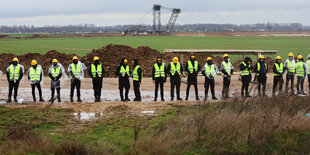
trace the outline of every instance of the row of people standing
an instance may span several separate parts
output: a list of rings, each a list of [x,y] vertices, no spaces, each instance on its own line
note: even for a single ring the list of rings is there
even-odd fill
[[[273,76],[274,74],[272,94],[274,96],[278,86],[279,88],[279,93],[283,92],[282,91],[282,86],[284,82],[283,77],[286,71],[286,82],[285,91],[287,94],[288,90],[289,84],[291,84],[290,88],[293,95],[294,93],[294,81],[295,73],[297,76],[297,84],[296,86],[298,95],[306,95],[303,88],[305,76],[306,77],[308,73],[309,89],[310,91],[310,54],[308,55],[308,59],[306,63],[304,63],[304,58],[300,55],[297,56],[297,62],[295,62],[293,53],[289,53],[288,58],[283,64],[280,56],[277,56],[274,64],[273,65]],[[252,60],[247,56],[244,61],[240,64],[241,75],[242,85],[241,91],[241,95],[245,97],[250,97],[248,90],[249,84],[252,78],[251,73],[252,69],[256,73],[255,78],[258,83],[258,96],[266,95],[266,85],[268,69],[268,66],[263,55],[260,55],[257,63],[256,63],[253,68],[252,64]],[[245,90],[245,96],[243,95]],[[262,94],[261,91],[261,86],[262,88]]]
[[[187,81],[186,96],[185,100],[188,100],[191,85],[194,85],[196,100],[199,100],[197,81],[197,76],[200,71],[205,77],[205,100],[207,100],[209,88],[211,89],[212,99],[217,100],[214,89],[215,85],[214,80],[218,72],[222,72],[223,80],[222,99],[229,98],[229,88],[234,68],[232,64],[229,60],[228,54],[224,54],[220,69],[213,63],[211,57],[207,57],[207,63],[203,66],[202,71],[200,64],[196,60],[194,55],[191,55],[184,68],[180,63],[177,57],[173,57],[173,61],[166,66],[162,61],[162,57],[158,57],[152,69],[152,78],[155,88],[154,101],[157,101],[158,95],[158,89],[160,86],[160,93],[161,101],[165,101],[164,96],[164,84],[167,78],[167,73],[170,77],[170,83],[171,87],[170,94],[170,101],[174,100],[175,95],[174,90],[176,90],[176,100],[183,100],[180,96],[181,76],[184,70],[187,72]],[[310,55],[308,55],[308,60],[305,64],[301,55],[297,56],[297,64],[294,60],[291,52],[288,58],[283,65],[281,61],[281,57],[277,55],[273,68],[274,76],[273,95],[278,84],[282,91],[283,75],[287,70],[286,81],[286,89],[291,80],[291,89],[293,93],[294,74],[297,74],[297,90],[298,94],[304,94],[303,85],[305,77],[308,73],[308,80],[310,81],[309,75],[310,73]],[[128,97],[130,86],[129,79],[132,75],[135,95],[134,101],[141,101],[140,87],[143,77],[143,73],[142,69],[139,65],[139,61],[135,58],[132,62],[134,71],[130,72],[130,68],[128,63],[128,59],[123,58],[114,75],[119,76],[119,88],[121,101],[131,101]],[[258,94],[261,95],[261,85],[263,94],[265,96],[268,67],[262,54],[253,68],[251,58],[247,57],[240,65],[242,86],[241,89],[241,95],[244,97],[250,97],[248,90],[252,77],[252,70],[256,73],[255,77],[258,82]],[[71,81],[70,97],[70,101],[73,102],[74,90],[77,89],[77,101],[82,103],[80,90],[81,86],[81,81],[84,76],[85,65],[79,61],[76,56],[72,58],[73,63],[69,65],[68,70]],[[24,67],[18,63],[18,59],[15,57],[10,65],[7,69],[7,77],[9,85],[9,89],[8,102],[11,102],[12,92],[14,88],[14,101],[17,102],[17,95],[19,83],[24,74]],[[103,78],[105,74],[105,70],[98,57],[94,57],[93,62],[89,67],[89,76],[92,77],[95,102],[100,102],[102,85]],[[60,95],[61,79],[66,78],[64,67],[54,58],[52,64],[48,72],[51,82],[51,97],[50,101],[54,100],[55,90],[57,91],[57,100],[61,101]],[[31,84],[33,100],[36,101],[35,92],[35,86],[39,92],[40,101],[44,101],[42,97],[41,83],[43,78],[43,71],[41,66],[37,64],[37,60],[32,60],[31,65],[28,71],[28,79]],[[298,90],[300,86],[301,91]]]

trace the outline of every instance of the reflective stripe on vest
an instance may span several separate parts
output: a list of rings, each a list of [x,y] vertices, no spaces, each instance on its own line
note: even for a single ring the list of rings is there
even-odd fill
[[[260,70],[260,63],[257,63],[257,72],[261,71]],[[266,71],[267,69],[267,64],[265,63]],[[259,73],[256,74],[259,75]]]
[[[280,73],[282,74],[283,72],[283,63],[280,63],[280,67],[278,63],[275,63],[276,70]],[[278,74],[274,73],[274,76],[278,76],[281,74]]]
[[[246,69],[241,71],[241,76],[244,76],[252,74],[250,73],[252,72],[248,70],[248,68],[246,68]],[[245,67],[246,65],[246,63],[242,62],[241,65],[242,63]],[[249,66],[247,67],[250,67],[250,63]]]
[[[188,61],[188,69],[190,73],[193,73],[195,71],[193,70],[198,71],[198,61],[194,61],[194,66],[193,66],[191,61]]]
[[[93,78],[97,77],[96,76],[96,72],[98,75],[98,77],[102,77],[102,64],[98,64],[97,66],[97,70],[96,67],[93,63],[91,66],[91,70]]]
[[[71,64],[71,70],[74,76],[77,77],[81,74],[81,64],[80,63],[76,65],[76,66],[75,68],[75,64]],[[70,77],[72,78],[71,75]]]
[[[14,70],[14,66],[12,65],[11,64],[9,70],[10,80],[14,79],[18,80],[19,79],[20,71],[20,66],[18,63],[17,65]]]
[[[155,72],[155,77],[154,75],[155,78],[160,77],[165,77],[165,72],[164,68],[165,64],[163,62],[162,65],[159,67],[157,63],[154,64]]]
[[[294,60],[293,60],[291,64],[291,61],[287,60],[287,68],[291,68],[288,70],[288,72],[293,73],[295,73],[296,68],[296,64]]]
[[[298,62],[296,65],[296,72],[297,76],[303,77],[304,75],[305,77],[304,72],[303,62]]]
[[[139,70],[140,66],[138,64],[134,69],[132,74],[134,82],[135,81],[139,81],[138,68]],[[141,72],[141,80],[143,77],[143,72]]]
[[[127,74],[129,76],[130,76],[129,69],[129,65],[126,65],[126,71],[125,68],[124,69],[123,64],[120,68],[120,73],[122,76],[123,77]]]
[[[307,60],[306,65],[307,63],[307,74],[310,74],[310,60]]]
[[[30,77],[30,81],[39,81],[40,79],[41,71],[41,67],[37,66],[35,70],[32,66],[30,69],[29,75]]]
[[[229,61],[227,64],[224,60],[222,63],[224,67],[224,70],[229,74],[231,74],[231,64]],[[222,73],[222,75],[226,75],[224,74]]]
[[[213,79],[214,78],[216,74],[214,64],[210,65],[212,66],[210,68],[208,64],[206,64],[205,67],[205,73],[208,78]]]
[[[60,73],[60,67],[58,66],[57,68],[53,68],[51,69],[51,73],[53,77],[57,77]]]
[[[170,67],[171,65],[170,72],[173,77],[177,71],[180,76],[181,74],[180,68],[181,69],[179,61],[176,65],[172,62],[170,63]]]

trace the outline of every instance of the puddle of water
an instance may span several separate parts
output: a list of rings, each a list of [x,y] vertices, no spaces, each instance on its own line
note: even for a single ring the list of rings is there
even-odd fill
[[[306,117],[309,117],[310,119],[310,113],[306,113]]]
[[[18,103],[21,104],[23,103],[24,99],[18,99]]]
[[[6,101],[0,101],[0,104],[6,104]]]
[[[103,116],[103,113],[87,113],[84,112],[80,113],[73,113],[73,115],[81,120],[89,120],[96,117],[100,117]]]
[[[155,111],[142,111],[139,113],[144,114],[151,115],[155,114]]]

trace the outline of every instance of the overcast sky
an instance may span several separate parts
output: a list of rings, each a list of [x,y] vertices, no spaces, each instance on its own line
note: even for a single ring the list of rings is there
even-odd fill
[[[0,0],[1,9],[0,10],[0,25],[33,25],[37,26],[50,25],[62,25],[87,23],[99,26],[104,26],[130,24],[152,24],[152,18],[151,9],[153,4],[160,4],[163,6],[174,8],[181,8],[182,14],[176,24],[211,23],[226,23],[239,24],[266,23],[268,20],[273,23],[288,23],[297,22],[306,25],[310,25],[310,0],[211,0],[125,0]],[[162,23],[166,24],[171,12],[166,10],[162,10]]]

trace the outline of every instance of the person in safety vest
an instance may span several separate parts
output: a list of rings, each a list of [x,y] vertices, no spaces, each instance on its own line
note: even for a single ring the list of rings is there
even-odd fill
[[[229,88],[231,80],[231,77],[233,73],[234,68],[230,61],[229,62],[229,58],[228,54],[224,54],[223,58],[224,58],[223,62],[221,64],[221,70],[223,77],[223,83],[222,98],[224,99],[229,98]]]
[[[16,57],[14,57],[10,65],[7,69],[7,78],[9,85],[9,90],[7,103],[8,103],[12,102],[11,98],[13,90],[14,88],[14,102],[17,102],[18,89],[20,80],[21,80],[24,74],[24,66],[19,64],[18,58]]]
[[[251,97],[249,94],[248,90],[250,81],[251,81],[252,77],[251,70],[253,70],[253,66],[251,66],[252,62],[251,58],[250,57],[246,57],[243,62],[240,63],[241,79],[242,83],[241,92],[241,96],[244,97]],[[245,96],[244,95],[244,90],[245,92]]]
[[[185,100],[188,100],[189,94],[190,89],[191,85],[194,85],[195,91],[196,100],[199,100],[198,92],[197,79],[198,74],[201,69],[200,65],[199,65],[198,61],[195,60],[195,56],[191,54],[190,59],[185,65],[185,70],[188,74],[187,81],[186,98]]]
[[[296,70],[296,62],[295,62],[293,53],[289,53],[288,55],[288,59],[286,60],[284,64],[284,68],[287,72],[286,73],[286,82],[285,91],[288,92],[288,89],[289,81],[291,81],[291,93],[294,93],[294,77]]]
[[[176,87],[177,100],[182,100],[182,98],[180,98],[180,92],[181,80],[181,76],[183,72],[183,68],[179,61],[180,60],[176,57],[174,57],[172,62],[167,66],[167,72],[170,76],[171,90],[171,94],[170,92],[171,97],[170,101],[173,101],[174,99],[174,88]]]
[[[53,59],[52,61],[52,65],[49,69],[48,74],[50,78],[51,82],[51,99],[49,100],[50,102],[54,100],[55,89],[57,90],[58,102],[61,102],[60,93],[60,88],[61,90],[60,83],[60,79],[65,73],[60,63],[59,64],[57,59]]]
[[[83,66],[80,62],[79,64],[78,57],[76,56],[75,55],[72,59],[73,63],[70,64],[68,68],[68,71],[70,76],[71,82],[70,99],[71,102],[74,102],[73,98],[74,94],[74,90],[76,87],[77,91],[77,102],[82,102],[81,97],[80,91],[81,83],[81,77],[83,76],[84,64]]]
[[[32,91],[33,101],[36,102],[35,92],[35,88],[36,86],[39,92],[40,102],[44,102],[43,98],[42,97],[42,92],[40,82],[41,82],[43,77],[42,78],[43,73],[42,68],[40,65],[38,65],[36,60],[32,60],[31,62],[31,66],[28,71],[28,79],[31,83]]]
[[[210,85],[212,97],[213,100],[217,100],[216,96],[215,98],[215,94],[214,87],[215,89],[215,84],[214,80],[216,76],[219,71],[216,65],[214,63],[213,65],[212,59],[213,58],[209,57],[207,58],[207,62],[204,66],[201,72],[202,72],[202,73],[205,77],[205,85],[204,83],[205,91],[205,96],[204,100],[206,101],[208,98],[208,90]]]
[[[129,79],[130,75],[130,68],[128,64],[128,60],[126,58],[122,58],[120,65],[117,67],[115,75],[118,76],[119,76],[119,86],[121,101],[130,101],[130,98],[129,100],[128,95],[130,87]],[[125,99],[123,95],[123,90],[125,87]]]
[[[267,95],[265,94],[266,90],[266,83],[267,79],[268,67],[265,61],[265,59],[263,55],[260,55],[259,58],[258,62],[255,64],[254,68],[254,72],[256,73],[258,81],[258,95],[261,96],[261,84],[263,87],[263,95]]]
[[[165,65],[162,61],[162,59],[159,55],[157,58],[157,62],[153,65],[152,72],[152,79],[154,84],[155,82],[155,96],[154,101],[157,101],[158,93],[158,88],[160,84],[160,89],[161,101],[165,101],[164,96],[164,83],[166,82],[167,74]]]
[[[282,89],[283,82],[284,66],[282,62],[281,63],[281,58],[282,57],[278,56],[276,57],[276,61],[273,66],[274,77],[273,88],[273,96],[275,95],[276,89],[276,88],[279,82],[279,93],[281,93]]]
[[[310,55],[309,53],[307,57],[309,59],[306,61],[307,69],[308,83],[309,88],[309,92],[308,92],[310,95]]]
[[[132,79],[133,77],[133,83],[135,96],[134,101],[141,101],[140,87],[142,80],[143,76],[143,72],[141,67],[139,65],[139,61],[138,59],[134,59],[132,62],[133,66]]]
[[[104,67],[101,62],[100,64],[99,57],[95,56],[93,59],[93,63],[90,66],[88,70],[89,75],[92,79],[94,94],[95,99],[94,102],[101,102],[101,92],[103,80],[104,74],[105,76],[105,71]]]
[[[300,55],[298,55],[297,60],[296,67],[297,83],[296,88],[297,86],[297,94],[300,95],[306,95],[306,94],[303,89],[304,81],[305,77],[307,73],[306,64],[302,61],[304,61],[302,56]],[[299,85],[301,89],[301,90],[300,92]]]

